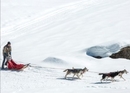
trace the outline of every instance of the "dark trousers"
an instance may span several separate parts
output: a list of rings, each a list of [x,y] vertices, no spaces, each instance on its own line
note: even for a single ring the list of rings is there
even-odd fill
[[[4,68],[4,66],[6,62],[6,57],[8,57],[4,55],[3,57],[2,68],[3,70]]]

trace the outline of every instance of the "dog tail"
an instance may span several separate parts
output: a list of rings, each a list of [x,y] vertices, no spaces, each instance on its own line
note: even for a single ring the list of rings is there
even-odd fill
[[[66,69],[62,72],[64,72],[68,71],[68,69]]]
[[[103,73],[99,73],[99,75],[103,75]]]

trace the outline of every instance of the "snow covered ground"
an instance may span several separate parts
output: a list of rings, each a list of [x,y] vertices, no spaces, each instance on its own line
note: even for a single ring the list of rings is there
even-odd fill
[[[100,82],[101,76],[98,75],[98,73],[103,72],[109,72],[126,69],[130,73],[130,61],[125,59],[112,59],[108,57],[111,53],[119,51],[119,49],[125,46],[130,45],[130,6],[130,0],[10,0],[1,0],[1,51],[5,44],[10,40],[12,44],[12,56],[14,60],[18,63],[31,63],[32,67],[27,68],[23,71],[18,72],[16,71],[5,70],[1,70],[1,93],[40,93],[80,93],[78,92],[85,93],[87,92],[92,93],[98,92],[113,93],[129,93],[130,89],[130,74],[124,74],[123,77],[127,80],[125,81],[118,77],[114,78],[118,81],[114,82],[108,81]],[[62,71],[67,68],[71,68],[73,67],[78,68],[82,68],[87,67],[90,71],[85,73],[83,78],[79,79],[64,79],[65,72]],[[106,58],[100,59],[96,59],[90,56],[95,55],[100,55]],[[1,62],[2,60],[2,51],[1,53]],[[71,77],[72,75],[68,76]]]

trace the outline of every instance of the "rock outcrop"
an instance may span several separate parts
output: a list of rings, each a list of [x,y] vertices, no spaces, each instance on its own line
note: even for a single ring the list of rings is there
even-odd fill
[[[125,58],[130,60],[130,46],[128,46],[123,48],[117,53],[115,53],[110,56],[112,58]]]

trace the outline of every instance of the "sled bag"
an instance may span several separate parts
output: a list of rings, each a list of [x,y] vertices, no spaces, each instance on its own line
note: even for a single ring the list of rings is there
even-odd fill
[[[16,64],[12,59],[8,61],[8,66],[7,64],[8,69],[20,70],[21,69],[24,67],[24,64]]]

